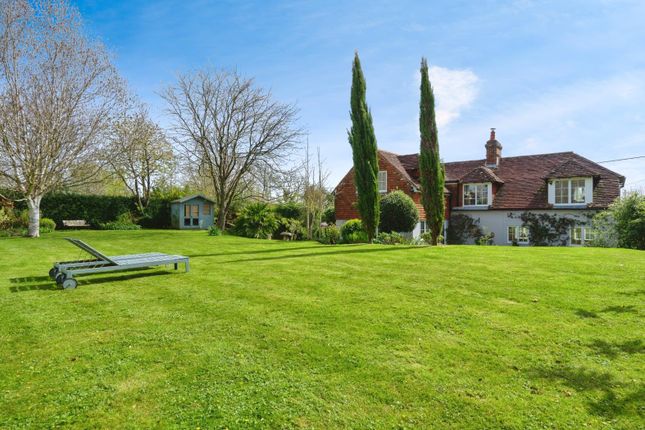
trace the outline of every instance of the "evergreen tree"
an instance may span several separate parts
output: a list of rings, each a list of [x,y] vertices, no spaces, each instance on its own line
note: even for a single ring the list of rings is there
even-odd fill
[[[444,217],[444,191],[445,173],[440,161],[437,128],[435,117],[435,104],[433,92],[429,79],[427,61],[423,57],[421,62],[420,133],[421,138],[420,143],[419,169],[420,173],[422,201],[426,215],[426,224],[432,234],[432,241],[435,246],[441,233]]]
[[[352,147],[355,185],[357,190],[357,207],[370,243],[375,236],[380,214],[378,183],[378,161],[377,144],[372,122],[372,118],[366,102],[366,86],[358,55],[356,51],[352,71],[351,106],[351,113],[352,126],[348,134],[349,143]]]

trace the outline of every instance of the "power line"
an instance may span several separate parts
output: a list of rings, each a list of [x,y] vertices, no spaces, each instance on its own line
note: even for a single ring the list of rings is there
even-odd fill
[[[603,161],[599,161],[596,163],[607,163],[614,162],[631,160],[636,159],[645,158],[645,155],[640,155],[642,156],[637,156],[619,159],[607,160]]]

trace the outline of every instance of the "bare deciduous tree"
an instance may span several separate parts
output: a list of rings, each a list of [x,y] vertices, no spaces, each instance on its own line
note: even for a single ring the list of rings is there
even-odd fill
[[[54,1],[0,0],[0,174],[18,191],[24,195],[29,209],[29,234],[33,237],[39,236],[40,202],[43,195],[49,191],[83,181],[88,175],[79,175],[75,170],[96,155],[102,133],[107,127],[112,109],[121,95],[122,84],[103,46],[85,36],[79,12],[64,0]]]
[[[212,182],[218,208],[217,219],[219,227],[225,230],[229,207],[260,180],[255,176],[268,170],[280,170],[295,149],[303,133],[296,125],[296,107],[273,101],[271,93],[255,86],[253,80],[245,78],[234,72],[206,70],[180,76],[177,84],[166,89],[162,94],[169,107],[168,112],[174,119],[174,137],[186,150],[193,163],[201,168]]]
[[[174,158],[172,146],[159,126],[150,119],[145,108],[141,107],[131,113],[126,113],[112,124],[107,161],[112,173],[116,175],[135,198],[138,210],[143,214],[148,205],[153,187],[171,176],[174,166]]]

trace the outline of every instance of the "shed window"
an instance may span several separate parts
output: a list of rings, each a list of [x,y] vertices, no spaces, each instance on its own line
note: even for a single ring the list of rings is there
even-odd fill
[[[211,215],[211,204],[209,203],[204,203],[202,207],[202,214],[205,215]]]
[[[199,226],[199,205],[195,204],[191,205],[192,204],[184,204],[184,226]]]

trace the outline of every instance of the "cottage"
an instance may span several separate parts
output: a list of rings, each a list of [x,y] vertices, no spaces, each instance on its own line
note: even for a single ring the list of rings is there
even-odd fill
[[[200,194],[185,197],[171,202],[171,224],[173,228],[182,229],[207,229],[214,224],[214,201]]]
[[[589,226],[589,219],[594,213],[606,208],[618,197],[626,178],[573,152],[566,152],[510,157],[502,157],[502,144],[496,140],[495,129],[491,129],[490,139],[485,143],[486,159],[444,163],[446,179],[444,190],[446,229],[451,217],[459,214],[468,216],[474,220],[484,232],[493,234],[493,243],[500,245],[528,244],[530,240],[528,229],[522,219],[527,213],[538,215],[543,214],[571,220],[571,227],[560,242],[569,245],[582,245],[593,237]],[[418,164],[418,154],[401,155],[379,150],[379,189],[382,194],[401,189],[412,197],[419,210],[420,220],[413,233],[416,238],[425,231],[425,213],[421,204]],[[353,170],[350,170],[335,189],[336,220],[339,226],[351,218],[360,218],[356,206],[356,191],[353,179]]]

